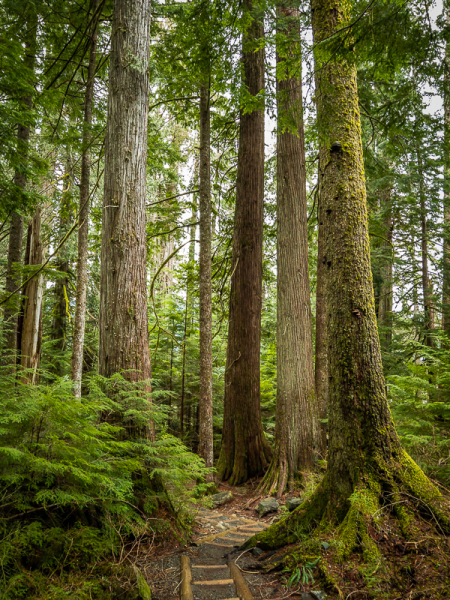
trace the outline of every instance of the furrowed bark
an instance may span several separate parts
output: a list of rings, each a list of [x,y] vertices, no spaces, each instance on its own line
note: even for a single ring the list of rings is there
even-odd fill
[[[71,372],[74,394],[77,398],[81,398],[81,386],[83,367],[84,338],[86,318],[86,304],[88,280],[88,244],[90,201],[90,179],[91,159],[90,144],[92,138],[90,128],[92,123],[96,61],[98,30],[98,22],[96,18],[91,34],[88,70],[84,101],[84,112],[80,186],[79,209],[78,247],[77,260],[77,276],[71,366]],[[98,0],[94,0],[93,7],[94,14],[98,6]]]
[[[146,242],[146,183],[148,96],[149,81],[148,76],[150,9],[150,0],[115,0],[113,13],[105,154],[104,189],[101,258],[99,365],[100,374],[107,377],[120,372],[130,381],[148,381],[146,389],[150,393],[151,366],[150,362],[147,313]]]
[[[263,195],[264,191],[264,112],[260,107],[248,113],[241,109],[233,246],[228,339],[225,381],[224,414],[222,444],[218,466],[219,479],[229,479],[232,485],[241,483],[254,476],[261,474],[267,466],[271,453],[262,431],[260,401],[260,349],[261,327],[262,274]],[[264,31],[261,15],[256,15],[251,0],[246,0],[244,6],[247,13],[253,13],[251,23],[243,34],[243,86],[253,97],[264,89],[264,51],[257,48],[257,40],[263,39]]]
[[[277,396],[275,442],[274,454],[269,468],[260,486],[261,490],[271,494],[275,489],[279,498],[284,492],[286,487],[293,489],[294,478],[305,472],[313,470],[315,459],[314,453],[319,442],[318,413],[314,384],[313,352],[308,257],[307,208],[306,177],[301,76],[301,60],[299,10],[291,7],[278,7],[278,26],[277,63],[278,67],[277,96],[279,121],[277,143]],[[300,58],[299,63],[293,60],[297,54]],[[285,61],[291,61],[286,68]]]
[[[443,274],[443,328],[447,335],[450,335],[450,39],[447,37],[445,44],[444,67],[444,93],[443,97],[444,105],[444,201],[444,209],[443,213],[444,221]],[[446,26],[450,29],[450,5],[448,0],[444,0],[444,5]]]
[[[204,460],[207,467],[213,467],[213,408],[212,385],[212,300],[211,277],[211,242],[212,238],[211,225],[211,195],[210,172],[210,92],[208,87],[201,86],[200,95],[200,159],[199,182],[200,234],[199,286],[200,308],[199,320],[200,346],[200,390],[198,423],[199,431],[199,444],[198,453]],[[213,480],[212,472],[208,477],[209,482]]]

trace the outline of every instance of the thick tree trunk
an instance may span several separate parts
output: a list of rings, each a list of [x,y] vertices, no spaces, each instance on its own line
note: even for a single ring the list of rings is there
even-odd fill
[[[231,484],[238,484],[254,476],[262,474],[268,463],[271,453],[262,431],[260,401],[260,354],[262,275],[263,194],[264,190],[264,112],[261,107],[249,112],[241,111],[233,245],[227,357],[225,380],[223,435],[218,470],[220,479],[230,479]],[[262,16],[252,15],[252,20],[243,36],[243,85],[251,96],[255,96],[264,89],[264,51],[255,45],[264,35]],[[245,0],[245,9],[249,14],[253,8],[251,0]]]
[[[114,0],[111,45],[107,124],[106,135],[101,260],[99,366],[100,374],[107,377],[122,371],[129,381],[149,380],[151,375],[147,320],[146,241],[146,170],[147,156],[148,80],[150,0]]]
[[[370,249],[359,109],[355,66],[335,54],[335,44],[330,50],[324,41],[349,22],[349,5],[341,0],[312,0],[312,22],[316,49],[317,89],[317,113],[319,128],[320,158],[324,220],[324,260],[327,270],[326,289],[329,372],[329,437],[328,472],[315,493],[288,517],[251,540],[248,545],[259,542],[264,546],[274,547],[298,540],[302,532],[313,538],[315,526],[322,532],[334,528],[333,539],[337,543],[337,555],[344,559],[359,545],[367,561],[380,562],[380,550],[367,528],[373,521],[375,526],[392,511],[397,517],[404,536],[418,535],[414,523],[414,511],[432,511],[431,522],[439,521],[443,530],[450,532],[449,504],[402,448],[394,426],[386,396],[376,318],[370,259]]]
[[[14,292],[20,284],[21,280],[20,268],[22,259],[22,244],[24,220],[22,215],[13,212],[11,218],[11,227],[9,239],[5,291],[8,295]],[[27,183],[26,168],[28,160],[28,153],[31,128],[29,123],[33,100],[30,94],[21,99],[23,105],[26,122],[18,124],[17,136],[18,152],[21,162],[14,175],[14,183],[20,191],[25,191]],[[16,351],[21,349],[18,346],[18,321],[20,293],[10,299],[4,310],[5,336],[5,345],[7,352],[12,355],[8,361],[15,367],[16,361]],[[24,66],[29,72],[31,88],[34,78],[37,29],[37,17],[34,4],[30,2],[27,8],[27,18],[24,26],[26,31],[25,42],[25,51]]]
[[[213,408],[212,385],[212,300],[211,277],[211,196],[210,173],[210,95],[209,88],[202,87],[200,93],[200,155],[199,186],[200,230],[199,293],[200,300],[199,321],[200,347],[200,393],[198,414],[199,442],[198,453],[204,460],[207,467],[213,467]],[[213,478],[212,472],[208,478],[211,482]]]
[[[276,489],[279,498],[287,486],[292,490],[294,480],[300,473],[313,470],[319,432],[318,423],[318,408],[315,395],[308,255],[307,208],[306,177],[302,98],[299,11],[294,8],[278,8],[278,27],[277,60],[278,72],[277,93],[278,113],[277,162],[277,396],[275,442],[274,455],[260,488],[270,494]],[[300,58],[298,63],[292,63],[296,55]],[[286,59],[292,62],[284,67]]]
[[[71,366],[71,375],[73,382],[74,394],[77,398],[81,397],[81,386],[83,367],[83,356],[86,315],[86,304],[88,280],[88,245],[90,198],[90,180],[91,154],[90,150],[91,136],[90,128],[92,123],[96,61],[98,29],[98,21],[95,17],[91,35],[89,61],[84,101],[84,111],[80,185],[79,208],[78,212],[79,216],[76,293]],[[94,0],[93,10],[95,14],[98,6],[98,0]]]
[[[316,286],[316,318],[315,341],[315,388],[320,421],[319,428],[321,440],[320,449],[324,456],[327,446],[327,426],[326,422],[327,417],[328,391],[328,366],[327,343],[326,306],[325,290],[326,280],[326,266],[324,261],[323,244],[324,246],[323,231],[324,228],[323,223],[324,217],[322,205],[320,198],[320,166],[319,164],[318,191],[319,200],[318,211],[318,244]]]
[[[23,383],[37,383],[39,376],[40,355],[42,332],[41,322],[42,318],[42,306],[44,287],[44,281],[42,272],[30,280],[24,289],[24,303],[23,318],[21,330],[21,345],[20,349],[22,369],[26,370],[20,376]],[[38,207],[28,227],[27,256],[25,256],[25,263],[30,266],[42,265],[44,258],[44,254],[41,236],[41,211]]]

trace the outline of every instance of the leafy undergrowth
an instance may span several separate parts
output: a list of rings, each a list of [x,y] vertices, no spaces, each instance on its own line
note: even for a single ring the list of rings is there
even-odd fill
[[[179,440],[163,433],[161,425],[166,415],[150,404],[144,384],[130,384],[118,375],[109,380],[96,377],[91,379],[87,396],[80,400],[73,397],[70,381],[61,380],[51,385],[28,386],[5,373],[0,379],[0,560],[0,596],[1,600],[32,599],[138,599],[135,570],[131,567],[138,548],[151,547],[162,539],[180,539],[188,533],[190,524],[185,507],[204,491],[206,470],[203,461],[188,451]],[[150,420],[160,429],[157,442],[151,442],[146,434]]]
[[[367,560],[367,553],[363,554],[363,544],[345,560],[340,559],[340,545],[338,532],[299,534],[299,542],[262,555],[254,567],[266,572],[283,571],[287,583],[293,586],[300,586],[301,591],[323,589],[330,599],[361,600],[371,599],[384,600],[414,600],[418,599],[443,600],[450,598],[450,540],[437,530],[434,522],[425,520],[411,504],[406,508],[416,515],[414,539],[406,539],[400,530],[397,517],[387,509],[382,522],[376,525],[368,524],[369,535],[379,552],[375,552],[372,560]]]

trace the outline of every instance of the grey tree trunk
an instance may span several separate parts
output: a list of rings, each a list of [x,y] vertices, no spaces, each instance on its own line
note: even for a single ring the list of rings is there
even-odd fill
[[[219,479],[230,479],[230,484],[235,485],[245,481],[251,477],[262,474],[271,457],[271,450],[262,432],[260,400],[260,358],[262,279],[263,206],[264,186],[264,110],[258,107],[251,112],[241,111],[233,245],[228,340],[225,385],[223,433],[218,469]],[[250,0],[245,0],[244,9],[252,19],[243,36],[243,85],[251,96],[255,96],[264,89],[264,50],[258,47],[258,41],[264,37],[263,15],[255,15],[255,8]]]
[[[445,332],[450,336],[450,40],[446,39],[444,62],[444,156],[444,237],[443,260],[443,327]],[[450,4],[448,0],[444,0],[445,20],[447,28],[450,28]]]
[[[77,257],[77,277],[71,365],[71,375],[73,382],[74,397],[81,398],[81,386],[83,367],[84,338],[86,317],[86,304],[88,280],[88,243],[90,200],[90,180],[91,158],[90,146],[91,140],[91,133],[90,129],[92,122],[98,31],[98,21],[95,17],[91,35],[88,70],[84,101],[83,141],[82,148],[79,206],[78,250]],[[94,14],[98,6],[98,0],[94,0],[93,8]]]
[[[199,292],[200,300],[199,328],[200,338],[200,390],[198,423],[199,431],[199,444],[198,453],[204,460],[207,467],[213,467],[213,408],[212,385],[212,301],[211,278],[211,243],[212,239],[211,224],[211,196],[210,173],[210,92],[208,87],[202,87],[200,93],[200,153],[199,186],[200,230]],[[207,478],[212,481],[212,474]]]
[[[393,271],[392,250],[393,228],[391,201],[392,188],[390,187],[382,191],[381,200],[386,214],[384,222],[386,240],[382,240],[381,245],[387,255],[383,257],[383,263],[380,274],[382,282],[380,288],[380,295],[378,305],[378,321],[379,325],[383,330],[380,340],[382,345],[385,349],[389,349],[392,339],[392,320],[393,298]]]
[[[150,0],[114,0],[109,79],[107,126],[106,131],[103,212],[101,257],[99,367],[100,374],[107,377],[121,371],[129,381],[149,381],[151,374],[148,333],[147,304],[146,249],[146,183],[148,96],[149,81],[148,76],[150,9]],[[146,389],[150,392],[150,382]]]
[[[44,287],[43,272],[30,280],[24,289],[23,294],[25,299],[21,332],[21,344],[20,348],[21,362],[21,368],[25,370],[21,375],[22,383],[37,383],[39,376],[40,355],[42,332],[41,324],[42,318],[42,306]],[[41,211],[38,207],[28,227],[27,255],[25,257],[25,263],[30,266],[41,265],[44,259],[44,252],[41,237]]]
[[[278,126],[277,149],[277,393],[275,446],[273,458],[260,488],[269,494],[276,490],[279,498],[288,486],[293,489],[294,478],[302,472],[312,471],[314,464],[314,453],[318,435],[318,409],[315,394],[308,256],[307,204],[301,73],[301,61],[293,65],[292,60],[296,55],[301,57],[299,9],[278,7],[278,21],[277,66],[282,78],[277,81]],[[292,63],[283,67],[287,59]]]

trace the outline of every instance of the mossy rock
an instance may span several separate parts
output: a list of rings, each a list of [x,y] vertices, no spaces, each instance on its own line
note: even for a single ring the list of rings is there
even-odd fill
[[[152,593],[150,588],[146,580],[141,572],[137,566],[133,564],[133,569],[136,577],[138,592],[139,590],[139,600],[152,600]]]

